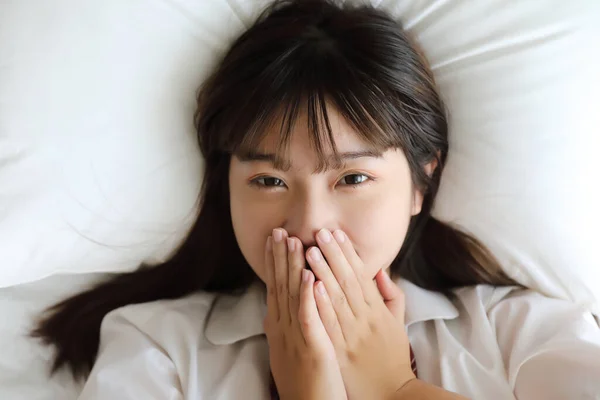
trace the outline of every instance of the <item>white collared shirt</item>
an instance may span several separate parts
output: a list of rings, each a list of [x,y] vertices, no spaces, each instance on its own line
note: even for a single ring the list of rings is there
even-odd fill
[[[398,281],[406,296],[406,322],[408,335],[416,357],[420,379],[473,399],[508,400],[600,399],[600,330],[590,314],[569,302],[547,298],[531,291],[481,285],[457,290],[453,302],[441,294],[422,289],[406,281]],[[263,328],[263,319],[266,312],[264,285],[256,283],[240,296],[199,293],[184,298],[128,306],[111,312],[103,321],[98,359],[80,396],[79,400],[148,400],[152,399],[235,400],[269,399],[269,371],[268,346]]]

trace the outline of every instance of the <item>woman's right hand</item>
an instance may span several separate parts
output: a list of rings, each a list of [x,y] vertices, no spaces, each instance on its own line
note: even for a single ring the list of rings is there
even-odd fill
[[[271,371],[280,396],[281,400],[309,399],[346,400],[347,396],[333,345],[319,316],[314,295],[315,278],[312,272],[306,269],[302,243],[296,238],[288,238],[287,232],[282,229],[275,229],[272,236],[268,238],[265,252],[267,296],[267,315],[264,322],[269,347]]]

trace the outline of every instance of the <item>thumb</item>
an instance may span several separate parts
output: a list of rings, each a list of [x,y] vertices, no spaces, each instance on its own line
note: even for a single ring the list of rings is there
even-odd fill
[[[392,314],[404,324],[404,317],[405,307],[404,294],[395,282],[393,282],[387,272],[381,269],[375,277],[378,289],[383,298],[385,304]]]

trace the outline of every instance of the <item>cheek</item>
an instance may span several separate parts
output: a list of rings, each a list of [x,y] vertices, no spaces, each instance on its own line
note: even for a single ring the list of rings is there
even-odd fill
[[[265,281],[265,268],[264,251],[267,237],[271,234],[275,222],[271,220],[273,215],[269,211],[269,207],[263,203],[259,202],[248,201],[248,196],[241,191],[232,188],[230,198],[232,223],[235,236],[239,247],[243,255],[248,263],[261,280]]]
[[[405,239],[411,216],[410,210],[411,202],[407,196],[389,196],[379,201],[373,202],[369,205],[362,208],[360,213],[346,219],[349,223],[345,228],[353,243],[357,252],[373,277],[377,274],[378,270],[388,268],[399,252]]]

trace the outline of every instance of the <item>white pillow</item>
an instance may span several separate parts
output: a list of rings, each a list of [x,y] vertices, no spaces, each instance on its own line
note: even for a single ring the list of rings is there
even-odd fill
[[[31,281],[60,272],[76,273],[130,271],[144,261],[162,260],[181,242],[193,218],[203,170],[192,124],[195,91],[230,41],[249,25],[266,0],[160,1],[13,0],[0,4],[0,222],[0,287]],[[596,101],[600,88],[597,72],[600,68],[600,3],[594,0],[521,2],[508,4],[503,0],[464,2],[403,0],[371,1],[398,16],[422,45],[432,65],[451,115],[451,150],[434,215],[458,223],[488,244],[515,278],[550,295],[573,299],[599,312],[600,278],[595,245],[596,227],[600,227],[600,196],[594,185],[600,165],[595,153],[599,147],[600,121]]]

